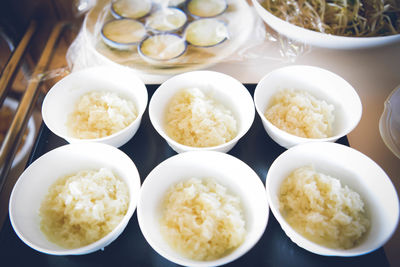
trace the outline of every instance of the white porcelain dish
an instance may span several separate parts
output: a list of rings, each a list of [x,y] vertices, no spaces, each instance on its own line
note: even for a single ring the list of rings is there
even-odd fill
[[[199,49],[193,46],[188,46],[187,53],[183,54],[176,62],[165,61],[164,64],[155,64],[145,60],[136,53],[129,53],[111,48],[104,43],[100,35],[100,30],[103,24],[112,18],[109,10],[110,0],[97,0],[95,5],[87,14],[83,22],[82,31],[82,38],[77,39],[75,43],[77,45],[79,52],[75,61],[76,68],[101,64],[110,64],[114,63],[130,67],[145,78],[152,74],[161,75],[173,75],[194,70],[203,69],[221,61],[239,49],[248,42],[255,26],[257,19],[247,1],[239,0],[230,0],[228,9],[221,15],[218,18],[225,21],[227,25],[229,33],[229,39],[222,44],[205,49]],[[153,3],[154,8],[163,4],[167,5],[167,1],[154,0]],[[241,22],[246,20],[246,24]],[[78,55],[85,55],[82,57]]]
[[[140,199],[138,203],[138,211],[137,215],[140,228],[145,238],[154,250],[167,259],[177,264],[188,266],[216,266],[229,263],[243,255],[255,245],[264,233],[268,221],[269,211],[264,187],[258,175],[246,164],[233,156],[224,153],[209,151],[193,151],[176,155],[167,159],[153,169],[144,181],[141,192]],[[228,191],[240,198],[244,212],[244,216],[247,234],[244,242],[231,253],[219,259],[210,261],[198,261],[189,259],[184,257],[175,251],[163,238],[160,231],[160,219],[162,215],[161,206],[163,198],[170,187],[181,181],[194,177],[202,178],[206,177],[213,178],[220,184],[228,189]]]
[[[395,189],[390,179],[387,175],[373,160],[356,150],[340,144],[334,143],[319,142],[303,144],[291,148],[280,155],[273,163],[268,171],[266,179],[266,189],[269,205],[275,217],[288,237],[299,246],[309,251],[320,255],[329,256],[341,256],[348,257],[362,255],[373,251],[384,245],[390,238],[397,227],[399,218],[399,200]],[[279,207],[279,190],[282,182],[294,169],[311,164],[314,166],[317,171],[339,179],[343,185],[346,185],[353,190],[359,193],[365,205],[366,213],[370,221],[370,229],[364,234],[366,235],[357,246],[350,249],[333,249],[322,246],[308,240],[295,231],[286,221],[280,212]]]
[[[393,90],[384,103],[384,110],[380,118],[379,124],[379,128],[381,136],[383,140],[386,145],[393,153],[395,155],[400,159],[400,86]]]
[[[310,45],[320,47],[332,49],[342,49],[346,50],[368,48],[379,47],[393,44],[400,43],[400,34],[388,36],[372,37],[348,37],[326,34],[306,29],[287,22],[269,13],[260,3],[263,0],[252,0],[253,6],[260,17],[272,28],[279,33],[286,36],[291,39]]]
[[[112,146],[96,143],[84,143],[82,144],[71,144],[59,147],[45,154],[36,160],[22,173],[14,187],[10,198],[9,207],[9,214],[12,225],[16,233],[22,241],[32,248],[43,253],[55,255],[77,255],[90,253],[104,248],[116,239],[124,230],[135,210],[139,198],[140,186],[140,179],[139,174],[135,165],[129,157],[121,151]],[[103,167],[108,168],[117,176],[125,182],[129,189],[130,200],[128,210],[122,220],[114,230],[99,240],[86,246],[74,249],[69,249],[63,248],[47,240],[40,228],[40,222],[39,209],[44,198],[47,193],[49,188],[57,179],[82,170],[95,169],[99,169]]]
[[[120,147],[131,139],[137,131],[140,125],[143,114],[147,106],[148,96],[147,90],[143,82],[138,78],[133,70],[127,67],[117,66],[101,66],[99,67],[94,67],[71,73],[53,86],[44,98],[42,109],[42,116],[46,125],[53,133],[71,143],[86,142],[98,142]],[[66,124],[68,116],[73,112],[76,101],[84,94],[95,90],[98,91],[104,91],[117,93],[121,97],[131,100],[134,104],[136,108],[138,116],[130,125],[118,132],[106,137],[93,139],[79,139],[70,136]]]
[[[156,130],[176,152],[180,153],[192,150],[210,150],[222,152],[227,152],[232,149],[239,140],[244,136],[251,126],[253,122],[255,114],[254,105],[251,96],[246,88],[237,80],[225,74],[212,71],[193,71],[174,76],[166,81],[156,90],[151,99],[149,105],[149,115],[152,125]],[[164,119],[166,108],[173,96],[181,90],[196,87],[207,92],[212,93],[214,99],[232,111],[233,115],[238,123],[238,131],[236,137],[224,144],[212,147],[192,147],[181,144],[177,142],[168,136],[164,128]]]
[[[36,126],[33,117],[30,117],[27,124],[27,133],[24,141],[21,142],[21,146],[17,152],[12,163],[12,168],[18,166],[22,161],[28,157],[34,143],[36,134]],[[8,97],[3,101],[3,106],[6,107],[10,108],[12,111],[16,112],[17,109],[19,104],[15,99]]]
[[[362,113],[362,106],[361,101],[356,91],[349,83],[339,76],[327,70],[317,67],[301,65],[293,65],[274,70],[263,77],[256,87],[254,95],[254,100],[256,109],[262,121],[264,127],[270,137],[281,146],[289,148],[300,143],[326,141],[333,142],[346,135],[352,131],[360,121]],[[288,133],[280,129],[267,120],[264,114],[272,98],[278,91],[285,89],[294,89],[306,91],[318,99],[324,100],[335,107],[334,113],[335,119],[333,126],[333,134],[331,137],[318,139],[300,137]]]

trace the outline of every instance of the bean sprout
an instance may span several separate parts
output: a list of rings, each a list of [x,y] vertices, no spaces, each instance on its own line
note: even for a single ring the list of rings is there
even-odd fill
[[[304,28],[324,33],[343,36],[367,37],[392,35],[400,33],[400,0],[305,0],[264,0],[261,5],[274,15],[288,22]]]

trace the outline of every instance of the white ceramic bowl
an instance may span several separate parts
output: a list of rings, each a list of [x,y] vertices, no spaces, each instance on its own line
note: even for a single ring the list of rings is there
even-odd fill
[[[390,179],[382,169],[372,160],[360,152],[356,150],[346,146],[334,143],[319,142],[321,143],[309,143],[296,146],[282,153],[273,163],[269,169],[266,180],[266,188],[268,200],[271,210],[288,237],[299,246],[311,252],[322,255],[329,256],[343,256],[347,257],[361,255],[374,251],[384,245],[391,237],[398,225],[399,213],[399,200],[395,189]],[[353,190],[359,193],[364,202],[367,215],[370,220],[370,228],[366,233],[366,235],[358,245],[353,248],[345,250],[341,249],[333,249],[322,246],[310,241],[299,234],[286,222],[279,210],[279,201],[278,199],[279,189],[284,179],[295,169],[302,166],[312,164],[317,171],[335,177],[341,181],[342,185],[346,185]]]
[[[144,84],[136,75],[134,71],[127,67],[115,66],[101,66],[99,67],[94,67],[71,73],[53,86],[44,98],[42,109],[42,117],[46,125],[53,133],[71,143],[86,142],[96,142],[108,144],[116,147],[120,147],[131,139],[137,131],[140,125],[142,116],[146,108],[148,99],[147,89]],[[135,105],[138,115],[136,119],[129,125],[125,128],[118,132],[106,137],[93,139],[81,139],[70,136],[66,124],[68,116],[73,112],[76,101],[83,95],[92,91],[104,91],[113,92],[124,98],[131,100]]]
[[[110,10],[111,14],[117,19],[125,18],[138,19],[142,18],[146,16],[151,12],[152,6],[153,4],[151,0],[116,0],[111,2]]]
[[[103,26],[100,33],[103,40],[107,45],[113,48],[121,50],[127,50],[136,48],[139,43],[147,36],[147,32],[144,24],[139,21],[132,19],[125,18],[123,19],[116,19],[106,22]],[[129,32],[131,34],[122,34],[121,31]]]
[[[250,128],[253,122],[255,114],[254,106],[251,95],[245,87],[237,80],[225,74],[212,71],[193,71],[174,76],[161,84],[152,97],[149,104],[149,115],[152,125],[156,130],[167,142],[175,151],[179,153],[194,150],[210,150],[222,152],[228,152]],[[164,126],[164,119],[166,108],[173,96],[181,90],[196,87],[206,92],[212,93],[215,100],[231,110],[238,123],[238,132],[235,138],[224,144],[211,147],[192,147],[181,144],[169,137],[165,131]]]
[[[224,153],[212,151],[192,151],[173,156],[164,161],[152,170],[143,183],[137,213],[139,225],[142,232],[147,241],[155,251],[172,262],[186,266],[217,266],[231,262],[243,255],[253,247],[261,237],[265,230],[268,221],[269,211],[265,192],[265,188],[257,174],[247,164],[232,156]],[[243,243],[231,253],[219,259],[210,261],[198,261],[189,259],[184,257],[174,250],[163,238],[160,231],[160,220],[162,215],[161,206],[162,201],[168,189],[180,181],[194,177],[202,178],[205,177],[213,178],[219,183],[227,188],[229,192],[239,197],[241,201],[245,217],[247,234]]]
[[[19,151],[16,154],[12,164],[12,168],[18,166],[22,161],[28,157],[32,147],[35,140],[36,132],[36,126],[33,117],[30,117],[27,124],[27,130],[28,132],[25,139],[21,144],[22,144]],[[8,107],[15,112],[16,112],[17,109],[19,104],[15,99],[8,97],[4,100],[3,106]]]
[[[146,18],[146,25],[149,30],[157,33],[164,32],[177,32],[183,28],[187,21],[187,16],[181,9],[174,7],[162,7],[155,11]],[[167,3],[170,4],[170,1]]]
[[[395,155],[400,159],[400,84],[392,91],[384,103],[384,110],[380,118],[379,123],[379,128],[381,136],[383,140],[386,145],[393,153]]]
[[[303,28],[290,23],[275,16],[270,13],[260,4],[261,0],[251,0],[256,11],[265,22],[276,31],[281,34],[286,36],[291,39],[299,41],[314,46],[332,49],[356,49],[378,47],[393,44],[400,43],[400,34],[388,36],[372,37],[347,37],[327,34],[314,31]]]
[[[201,19],[195,20],[189,23],[185,29],[184,35],[187,42],[191,45],[196,47],[207,48],[214,47],[223,43],[229,38],[229,33],[227,25],[224,21],[219,19],[213,18],[203,18]]]
[[[159,33],[147,37],[141,41],[138,47],[138,52],[142,59],[147,62],[154,65],[162,65],[167,63],[171,64],[179,62],[180,57],[184,55],[187,49],[187,43],[184,38],[174,33]]]
[[[270,137],[281,146],[288,148],[301,143],[311,142],[326,141],[333,142],[351,132],[357,125],[361,119],[362,111],[362,105],[359,97],[356,91],[349,83],[339,76],[327,70],[318,67],[299,65],[294,65],[277,69],[264,76],[258,84],[255,90],[254,97],[255,106],[258,113],[261,118],[264,127]],[[312,95],[319,99],[324,100],[335,107],[334,113],[335,119],[333,126],[333,132],[331,137],[317,139],[300,137],[288,133],[280,129],[267,120],[264,114],[272,98],[278,91],[284,89],[295,89],[307,91]]]
[[[10,198],[9,207],[9,214],[12,226],[20,239],[33,249],[44,253],[56,255],[74,255],[90,253],[103,248],[116,239],[124,230],[135,210],[139,198],[140,188],[140,178],[136,166],[128,156],[116,148],[108,145],[96,143],[84,143],[82,144],[70,144],[59,147],[45,154],[36,160],[22,173],[14,187]],[[39,210],[44,197],[47,195],[49,187],[59,178],[75,173],[81,170],[98,169],[103,167],[108,168],[117,176],[125,182],[129,189],[130,203],[126,214],[116,228],[108,234],[99,240],[86,246],[74,249],[65,249],[47,240],[40,228],[40,221]]]
[[[225,12],[228,8],[228,4],[226,0],[210,0],[206,1],[200,0],[188,0],[186,4],[186,9],[189,14],[194,18],[211,18],[219,16]]]

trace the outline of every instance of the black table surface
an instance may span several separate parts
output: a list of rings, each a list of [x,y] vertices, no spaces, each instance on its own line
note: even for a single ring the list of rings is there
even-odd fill
[[[20,240],[13,230],[8,218],[0,232],[0,266],[66,266],[70,267],[79,266],[177,266],[155,252],[145,240],[140,230],[135,212],[123,233],[112,243],[103,249],[87,255],[71,256],[58,256],[43,254],[29,247]],[[342,257],[322,256],[311,253],[294,244],[285,234],[271,212],[265,232],[257,244],[246,254],[226,266],[344,266],[389,266],[384,249],[380,248],[368,254],[355,257]],[[148,109],[144,114],[140,128],[134,137],[120,149],[126,153],[134,162],[138,169],[142,182],[153,168],[166,159],[176,154],[158,134],[152,126],[149,119]],[[269,167],[272,163],[285,149],[274,142],[267,134],[257,113],[254,122],[249,131],[229,153],[249,165],[258,175],[264,184]],[[28,165],[43,154],[59,146],[67,144],[64,140],[56,136],[43,124],[40,130],[29,160]],[[158,87],[157,85],[147,85],[149,99]],[[244,84],[253,96],[255,84]],[[338,139],[338,143],[349,145],[346,137]]]

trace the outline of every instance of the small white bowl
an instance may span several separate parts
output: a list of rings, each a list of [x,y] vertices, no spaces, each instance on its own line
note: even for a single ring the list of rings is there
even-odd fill
[[[184,38],[174,33],[159,33],[154,35],[148,36],[143,40],[140,43],[138,47],[138,52],[142,59],[151,64],[156,65],[162,65],[170,63],[179,63],[180,57],[186,52],[187,48],[187,44]]]
[[[362,255],[369,253],[383,246],[390,238],[397,227],[399,218],[399,200],[395,189],[390,179],[382,169],[372,160],[360,152],[349,147],[335,143],[320,142],[303,144],[291,148],[280,155],[273,163],[270,167],[266,179],[266,189],[269,205],[275,217],[288,237],[299,246],[309,251],[320,255],[331,256],[342,256],[346,257]],[[370,228],[357,246],[347,250],[341,249],[333,249],[322,246],[310,241],[295,231],[286,221],[279,210],[279,190],[282,182],[292,171],[299,167],[312,164],[317,171],[339,179],[343,185],[346,185],[353,190],[359,193],[365,205],[366,213],[370,220]]]
[[[116,239],[124,230],[135,210],[139,198],[140,188],[140,178],[136,166],[128,156],[118,149],[108,145],[96,143],[85,143],[83,144],[70,144],[59,147],[45,154],[36,160],[22,173],[14,187],[10,198],[9,207],[9,214],[12,225],[16,233],[22,241],[32,248],[38,251],[49,254],[58,255],[77,255],[90,253],[103,248]],[[128,210],[122,220],[115,229],[99,240],[89,245],[74,249],[69,249],[63,248],[49,241],[40,229],[40,222],[39,209],[44,198],[47,194],[49,188],[57,179],[82,170],[93,169],[99,169],[103,167],[109,168],[117,176],[125,182],[129,189],[130,200]]]
[[[190,22],[185,29],[184,35],[187,42],[192,46],[205,48],[214,47],[223,43],[229,38],[229,33],[227,25],[224,21],[214,18],[203,18]]]
[[[348,37],[322,33],[300,27],[290,23],[275,16],[266,10],[261,4],[262,0],[252,0],[253,6],[260,17],[272,28],[279,33],[286,36],[291,39],[302,42],[305,44],[331,49],[338,49],[347,50],[380,47],[393,44],[400,44],[400,34],[386,36],[370,37]]]
[[[103,26],[101,30],[101,36],[104,42],[109,46],[116,49],[123,50],[128,50],[134,48],[147,36],[147,32],[144,25],[140,22],[136,20],[132,19],[125,18],[123,19],[116,19],[106,22]]]
[[[227,10],[228,6],[228,4],[226,0],[189,0],[186,4],[186,9],[187,11],[192,17],[197,18],[207,18],[216,17],[222,14]]]
[[[108,144],[116,147],[120,147],[131,139],[137,131],[140,125],[142,116],[147,106],[148,96],[146,87],[133,70],[127,67],[117,66],[101,66],[99,67],[94,67],[71,73],[54,85],[44,98],[42,109],[42,117],[46,125],[53,133],[71,143],[86,142],[96,142]],[[66,123],[69,115],[73,112],[76,102],[82,95],[92,91],[102,91],[113,92],[124,98],[131,100],[135,105],[137,112],[137,117],[132,123],[122,130],[104,138],[84,139],[75,138],[69,135]]]
[[[161,136],[165,139],[172,149],[179,153],[194,150],[210,150],[222,152],[227,152],[232,149],[239,140],[244,136],[251,126],[253,122],[255,114],[254,105],[250,94],[246,88],[237,80],[225,74],[212,71],[193,71],[174,76],[166,81],[156,90],[151,99],[149,105],[149,115],[152,125]],[[196,87],[207,92],[212,92],[214,99],[221,103],[232,111],[233,115],[238,123],[238,131],[236,137],[227,143],[211,147],[192,147],[181,144],[169,137],[164,128],[165,111],[172,97],[181,90]]]
[[[112,15],[117,19],[125,18],[138,19],[142,18],[146,16],[151,12],[152,6],[152,1],[150,0],[116,0],[111,3],[111,7],[110,10]]]
[[[140,228],[147,241],[155,251],[167,259],[175,263],[186,266],[217,266],[231,262],[243,255],[253,247],[261,237],[265,230],[268,221],[269,211],[264,187],[262,182],[258,176],[250,167],[240,160],[230,155],[224,153],[211,151],[193,151],[176,155],[167,159],[154,168],[146,178],[143,184],[139,201],[137,215]],[[160,228],[160,221],[162,214],[161,207],[162,201],[168,189],[180,181],[188,179],[193,177],[202,178],[206,177],[213,178],[219,183],[228,189],[228,191],[240,198],[242,204],[247,233],[244,242],[231,253],[219,259],[210,261],[202,261],[192,260],[184,257],[174,250],[164,239],[161,234]]]
[[[24,141],[21,141],[21,146],[19,150],[16,154],[14,159],[12,163],[12,168],[18,166],[22,161],[28,157],[31,149],[35,140],[36,132],[36,126],[33,117],[29,118],[26,128],[27,127],[28,132]],[[9,107],[12,111],[16,112],[17,108],[18,108],[19,102],[12,98],[8,97],[4,99],[3,106],[4,107]]]
[[[186,24],[187,20],[187,16],[182,10],[175,7],[168,7],[166,8],[164,7],[157,10],[151,14],[146,18],[146,25],[150,30],[158,33],[161,32],[177,32]]]
[[[324,141],[333,142],[346,135],[352,131],[360,121],[362,113],[362,106],[361,101],[356,91],[349,83],[339,76],[327,70],[318,67],[299,65],[295,65],[277,69],[265,75],[257,85],[254,94],[254,100],[256,109],[262,120],[263,125],[269,136],[280,145],[284,147],[289,148],[300,143]],[[285,89],[294,89],[307,91],[312,95],[319,99],[324,100],[329,104],[334,105],[334,112],[335,120],[333,124],[333,132],[331,137],[323,138],[304,138],[286,132],[280,129],[267,120],[264,114],[272,98],[278,91]]]

